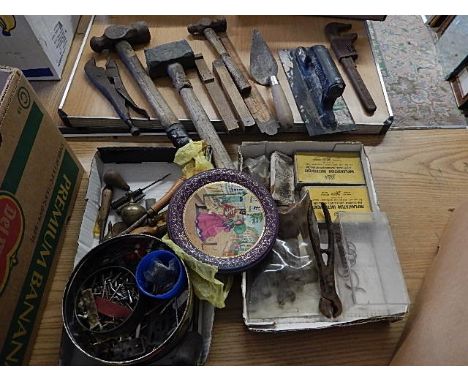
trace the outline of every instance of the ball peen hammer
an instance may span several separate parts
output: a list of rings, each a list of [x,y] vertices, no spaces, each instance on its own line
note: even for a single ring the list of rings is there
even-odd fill
[[[90,43],[92,50],[99,53],[105,50],[115,50],[132,75],[157,115],[168,136],[175,147],[181,147],[190,142],[190,138],[182,125],[170,107],[155,86],[153,82],[143,67],[134,50],[133,45],[149,43],[151,36],[147,23],[140,21],[128,26],[124,25],[111,25],[106,28],[103,35],[99,37],[92,37]]]
[[[226,18],[211,19],[209,18],[201,18],[197,23],[191,24],[187,27],[188,32],[193,35],[204,35],[207,40],[211,43],[223,61],[232,77],[241,95],[248,96],[251,90],[251,85],[242,72],[235,63],[227,51],[216,32],[226,32],[227,28]]]
[[[215,163],[218,168],[235,168],[209,117],[200,102],[194,91],[190,82],[186,76],[184,68],[189,69],[195,67],[195,55],[189,44],[186,40],[181,40],[160,45],[150,49],[145,49],[145,56],[149,74],[151,78],[155,78],[168,75],[171,79],[174,87],[180,95],[189,113],[199,135],[207,144],[211,146]]]

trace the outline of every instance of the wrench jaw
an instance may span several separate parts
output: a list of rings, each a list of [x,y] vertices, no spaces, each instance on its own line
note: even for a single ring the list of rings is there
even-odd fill
[[[327,298],[321,296],[319,304],[319,309],[322,314],[326,317],[330,319],[332,319],[338,317],[342,312],[342,305],[340,300],[338,299],[333,301]]]
[[[331,23],[326,25],[325,29],[325,33],[327,37],[330,41],[331,47],[339,61],[343,58],[350,57],[354,60],[358,59],[358,54],[353,45],[356,40],[358,36],[357,33],[342,33],[348,31],[352,28],[352,24],[336,23]]]
[[[328,261],[333,260],[327,263],[326,269],[323,269],[322,275],[320,277],[320,281],[321,297],[319,303],[319,309],[322,314],[328,318],[335,318],[341,315],[342,311],[342,303],[337,293],[335,284],[334,269],[334,253],[330,255]]]
[[[350,23],[333,22],[328,24],[325,27],[325,33],[328,38],[332,38],[331,37],[340,35],[340,34],[349,30],[353,27]]]
[[[337,59],[343,67],[349,78],[363,108],[367,114],[371,115],[376,111],[377,107],[370,93],[360,75],[356,67],[355,61],[358,59],[358,53],[354,47],[354,43],[358,37],[357,33],[342,33],[350,30],[352,26],[351,24],[338,23],[330,23],[325,26],[325,33],[329,40],[332,49]]]

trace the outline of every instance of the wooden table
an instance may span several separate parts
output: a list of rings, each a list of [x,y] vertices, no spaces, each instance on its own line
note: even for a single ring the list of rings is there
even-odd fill
[[[437,251],[439,239],[451,213],[466,197],[468,188],[468,133],[464,130],[440,130],[389,131],[386,136],[347,136],[333,139],[359,140],[364,143],[371,165],[380,206],[388,215],[411,300],[415,299],[426,271]],[[330,364],[377,365],[388,364],[400,338],[406,320],[395,323],[377,323],[351,327],[292,333],[270,334],[248,332],[243,323],[239,277],[237,277],[225,309],[216,311],[211,350],[208,360],[208,365],[326,365]],[[87,182],[87,174],[82,183],[75,207],[67,229],[65,240],[30,362],[35,365],[57,365],[62,326],[61,311],[61,299],[66,282],[72,269],[79,229],[85,203],[84,199]],[[70,145],[85,168],[89,170],[92,157],[99,146],[133,145],[160,145],[155,138],[149,139],[143,137],[130,142],[121,140],[90,141],[86,140],[70,140]],[[56,111],[65,84],[63,80],[57,83],[38,83],[34,85],[52,116],[59,122]],[[233,155],[240,139],[230,139],[227,146]],[[82,34],[74,40],[71,56],[76,55]],[[65,78],[69,76],[73,59],[69,59],[65,71]]]

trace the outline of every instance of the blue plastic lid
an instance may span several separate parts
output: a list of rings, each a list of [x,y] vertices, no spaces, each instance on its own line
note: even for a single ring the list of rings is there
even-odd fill
[[[185,268],[179,258],[173,252],[166,250],[156,250],[145,255],[140,261],[136,269],[136,282],[139,289],[143,294],[152,298],[165,300],[170,299],[179,295],[186,284],[187,278]],[[176,265],[177,278],[169,290],[161,294],[153,294],[148,289],[148,282],[145,277],[145,272],[153,268],[156,261],[167,267],[171,261],[174,261],[175,267]]]

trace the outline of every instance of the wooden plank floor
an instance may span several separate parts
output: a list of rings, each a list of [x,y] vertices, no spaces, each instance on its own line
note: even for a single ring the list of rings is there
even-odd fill
[[[347,136],[346,140],[360,140],[365,144],[371,165],[380,206],[388,215],[411,300],[415,299],[426,271],[436,253],[439,239],[451,213],[467,196],[468,184],[468,133],[464,130],[409,130],[405,131],[390,131],[385,137],[367,136]],[[365,365],[388,365],[406,322],[369,324],[353,327],[293,333],[269,334],[249,332],[243,324],[239,278],[238,277],[227,302],[227,308],[216,312],[212,346],[208,361],[209,365],[326,365],[330,364]],[[85,174],[71,219],[68,224],[65,240],[30,362],[35,365],[54,365],[58,363],[62,323],[61,314],[61,300],[65,284],[72,269],[79,229],[84,208],[84,199],[88,176]],[[87,171],[97,147],[123,145],[159,145],[156,140],[142,137],[136,141],[128,142],[122,140],[69,140],[72,148]],[[55,83],[34,83],[35,87],[53,118],[59,123],[56,111],[65,84],[63,80]],[[234,157],[239,140],[229,139],[228,149]],[[77,53],[82,35],[78,35],[74,42],[71,57]],[[70,74],[73,60],[69,58],[65,70],[65,79]],[[243,140],[252,140],[251,136]]]

